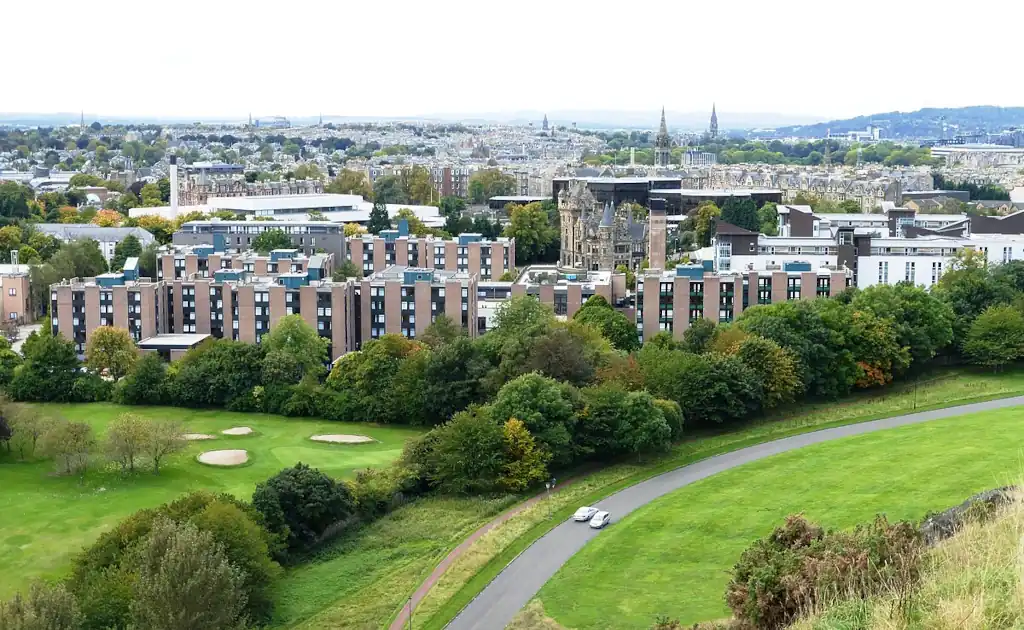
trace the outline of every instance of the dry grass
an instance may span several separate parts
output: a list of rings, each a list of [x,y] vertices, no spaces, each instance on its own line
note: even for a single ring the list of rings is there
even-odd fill
[[[510,623],[506,626],[505,630],[565,630],[564,626],[561,625],[546,615],[543,606],[540,600],[534,599],[516,615]]]
[[[992,522],[968,524],[954,537],[928,552],[920,586],[908,596],[898,597],[891,593],[868,601],[852,600],[840,602],[792,626],[792,630],[992,630],[1024,627],[1024,504],[1019,500]]]

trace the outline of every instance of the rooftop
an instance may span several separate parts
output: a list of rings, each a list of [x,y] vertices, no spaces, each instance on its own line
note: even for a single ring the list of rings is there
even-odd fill
[[[195,334],[168,334],[158,335],[141,340],[137,346],[142,349],[184,349],[193,348],[211,336],[207,334],[193,333]]]

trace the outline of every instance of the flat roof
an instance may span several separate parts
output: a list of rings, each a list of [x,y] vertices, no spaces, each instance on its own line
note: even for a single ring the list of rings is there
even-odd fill
[[[223,209],[244,212],[287,210],[298,210],[339,207],[350,207],[355,208],[364,202],[361,195],[333,194],[296,194],[294,195],[274,195],[235,197],[208,197],[206,205],[213,209]]]
[[[782,189],[653,189],[649,192],[653,195],[658,194],[688,196],[722,197],[729,196],[748,196],[754,194],[782,194]]]
[[[138,344],[139,347],[145,349],[171,349],[192,348],[208,338],[210,338],[210,334],[191,333],[186,334],[166,334],[158,335],[141,340]]]

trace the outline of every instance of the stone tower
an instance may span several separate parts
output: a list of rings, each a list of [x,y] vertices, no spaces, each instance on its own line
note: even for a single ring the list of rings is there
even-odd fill
[[[544,131],[548,131],[549,129],[549,122],[547,117],[545,113],[542,124],[542,130]]]
[[[714,102],[710,120],[709,130],[709,134],[711,138],[716,138],[718,134],[718,120],[716,110]]]
[[[671,156],[671,140],[667,130],[664,107],[663,106],[659,130],[655,140],[655,151],[654,160],[655,166],[666,167],[669,165]]]

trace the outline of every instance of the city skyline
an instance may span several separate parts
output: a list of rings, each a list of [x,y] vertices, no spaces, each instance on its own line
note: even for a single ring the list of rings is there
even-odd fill
[[[86,111],[103,115],[238,120],[250,113],[314,118],[320,113],[352,117],[430,117],[440,112],[459,114],[609,110],[652,113],[653,125],[663,104],[671,112],[705,112],[715,102],[727,128],[726,115],[768,111],[809,122],[882,112],[986,104],[1003,106],[1024,105],[1024,86],[1011,82],[999,64],[977,63],[977,55],[946,53],[938,64],[932,56],[907,51],[905,33],[949,35],[947,18],[922,2],[886,3],[868,0],[859,15],[884,15],[886,28],[857,29],[855,39],[828,28],[852,19],[842,9],[796,0],[770,4],[736,1],[729,6],[650,3],[634,10],[639,24],[634,33],[610,30],[609,16],[625,14],[619,5],[598,1],[581,8],[527,0],[495,16],[473,3],[454,0],[441,6],[398,1],[386,15],[374,5],[339,6],[316,2],[298,3],[279,21],[269,18],[276,7],[263,3],[206,3],[184,0],[167,13],[149,14],[122,0],[101,0],[84,13],[79,5],[57,0],[47,13],[46,30],[63,33],[81,32],[84,17],[103,15],[103,33],[140,42],[126,50],[120,45],[95,48],[96,62],[69,63],[68,48],[41,46],[34,28],[11,29],[8,50],[32,51],[23,62],[9,64],[10,85],[30,85],[40,71],[58,69],[60,90],[10,89],[0,101],[0,112]],[[972,6],[972,15],[1011,24],[1024,15],[1024,8],[982,0]],[[11,23],[30,24],[37,19],[30,4],[7,8]],[[970,77],[970,90],[960,89],[949,77]],[[317,27],[335,24],[331,37],[317,35]]]

